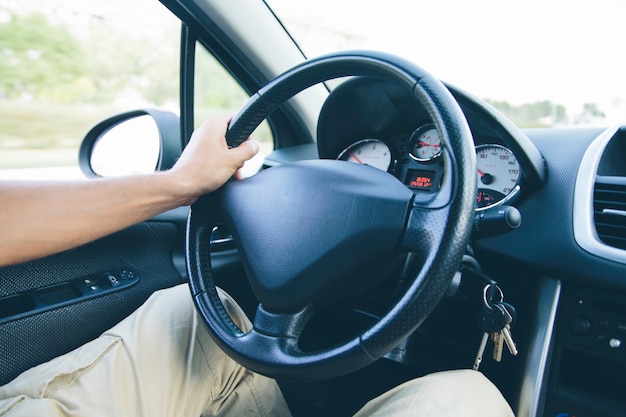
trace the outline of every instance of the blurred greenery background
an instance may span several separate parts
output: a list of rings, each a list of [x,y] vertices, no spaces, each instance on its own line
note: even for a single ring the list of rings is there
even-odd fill
[[[81,9],[81,3],[69,3],[71,14],[63,19],[58,8],[50,8],[44,13],[25,9],[18,10],[0,9],[0,169],[64,166],[76,166],[80,142],[89,129],[105,118],[131,109],[155,107],[179,113],[179,70],[180,22],[158,2],[141,0],[142,21],[130,21],[116,12],[113,5],[101,2],[100,6],[110,8],[103,13],[96,13],[89,9]],[[197,56],[196,108],[197,124],[215,114],[239,109],[248,96],[213,58],[205,51]],[[265,148],[272,147],[268,129],[254,136]]]

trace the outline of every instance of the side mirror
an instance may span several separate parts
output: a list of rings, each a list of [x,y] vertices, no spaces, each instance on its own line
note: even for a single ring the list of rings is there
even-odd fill
[[[143,109],[117,115],[103,121],[92,128],[84,138],[79,151],[79,165],[83,173],[88,177],[109,177],[152,172],[171,168],[181,153],[182,149],[180,137],[180,125],[178,116],[173,113],[154,109]]]

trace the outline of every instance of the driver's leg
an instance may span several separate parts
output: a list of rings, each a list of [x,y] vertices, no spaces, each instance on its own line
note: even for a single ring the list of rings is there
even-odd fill
[[[510,407],[499,391],[482,373],[471,370],[460,370],[435,373],[409,381],[385,393],[366,404],[354,417],[362,417],[384,416],[389,417],[399,416],[458,417],[513,417],[514,415]]]
[[[290,416],[289,411],[275,381],[249,372],[229,358],[214,344],[196,313],[187,285],[177,287],[155,293],[146,303],[130,316],[95,340],[74,351],[27,371],[12,382],[0,388],[0,415],[94,416],[219,416],[223,415],[246,416]],[[222,300],[236,323],[245,330],[250,325],[245,315],[227,295],[222,294]]]

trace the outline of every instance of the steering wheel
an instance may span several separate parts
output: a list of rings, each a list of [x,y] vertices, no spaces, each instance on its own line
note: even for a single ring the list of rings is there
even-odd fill
[[[329,79],[350,76],[368,76],[394,82],[411,90],[414,96],[428,111],[442,140],[447,173],[437,195],[424,199],[415,198],[414,193],[392,175],[372,167],[334,160],[303,161],[270,168],[242,181],[231,181],[217,191],[202,197],[192,205],[188,219],[186,256],[190,290],[198,311],[214,340],[227,354],[244,366],[258,373],[279,379],[294,380],[318,380],[350,373],[379,359],[405,339],[421,324],[442,298],[459,266],[471,233],[476,191],[476,163],[472,136],[464,116],[455,100],[441,82],[410,62],[394,56],[377,52],[355,51],[327,55],[307,61],[282,74],[255,94],[232,120],[227,133],[227,142],[233,147],[247,139],[257,126],[280,104],[306,88]],[[315,304],[342,287],[349,286],[349,271],[364,261],[388,253],[412,253],[419,265],[405,292],[377,322],[358,335],[336,346],[312,352],[302,350],[298,344],[304,328],[315,313]],[[219,298],[211,268],[210,251],[211,233],[218,224],[225,226],[231,231],[252,289],[259,303],[250,332],[244,332],[232,322]]]

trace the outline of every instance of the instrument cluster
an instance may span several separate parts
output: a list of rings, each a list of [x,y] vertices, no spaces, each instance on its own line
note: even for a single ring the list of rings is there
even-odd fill
[[[433,193],[438,191],[445,172],[442,144],[441,139],[433,124],[426,124],[419,127],[408,136],[404,135],[384,140],[372,138],[367,138],[356,141],[344,149],[337,155],[337,159],[371,166],[390,173],[395,176],[408,187],[418,193],[428,192]],[[477,176],[477,210],[483,210],[506,203],[515,197],[519,192],[522,173],[518,160],[510,149],[498,143],[487,141],[476,146]]]

